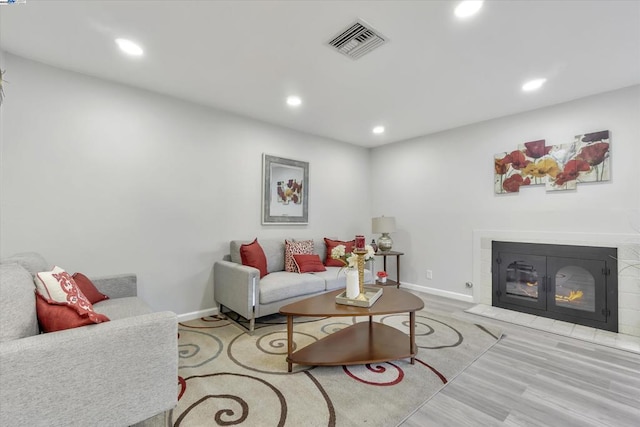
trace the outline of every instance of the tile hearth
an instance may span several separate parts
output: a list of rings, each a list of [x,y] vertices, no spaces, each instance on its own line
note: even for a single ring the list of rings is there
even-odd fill
[[[464,311],[465,312],[502,321],[582,340],[640,354],[640,337],[636,337],[602,330],[557,320],[481,304],[479,304]]]

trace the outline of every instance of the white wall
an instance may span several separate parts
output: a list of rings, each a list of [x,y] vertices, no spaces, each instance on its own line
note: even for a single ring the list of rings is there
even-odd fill
[[[1,108],[1,154],[0,255],[7,256],[20,251],[39,251],[50,261],[72,272],[79,271],[92,275],[137,272],[140,295],[156,310],[169,309],[179,313],[188,313],[213,307],[212,266],[228,252],[228,240],[260,237],[348,237],[370,231],[370,191],[364,179],[361,192],[349,177],[368,177],[370,158],[366,149],[281,128],[148,92],[44,65],[5,53],[0,67],[7,72],[6,99]],[[261,173],[263,152],[283,157],[310,162],[309,226],[261,226]]]
[[[269,125],[171,98],[47,66],[8,54],[0,55],[0,68],[7,70],[6,100],[0,110],[1,176],[0,197],[0,256],[34,249],[65,269],[95,275],[130,272],[138,273],[140,294],[155,308],[187,313],[213,307],[212,264],[228,252],[228,241],[235,238],[272,237],[349,237],[359,232],[370,236],[371,216],[395,215],[399,231],[393,235],[395,249],[406,252],[402,259],[402,282],[469,297],[472,293],[463,284],[473,278],[473,230],[498,230],[632,233],[631,216],[640,210],[640,86],[633,87],[523,114],[502,118],[369,150]],[[578,185],[577,191],[546,193],[543,187],[522,188],[520,195],[493,195],[493,156],[526,141],[546,139],[548,145],[572,141],[575,134],[610,129],[613,177],[611,182]],[[309,226],[261,226],[261,153],[310,161]],[[434,270],[433,280],[426,280],[426,269]]]
[[[593,233],[637,233],[640,228],[638,221],[640,208],[640,85],[543,109],[489,121],[374,149],[372,153],[372,196],[373,215],[392,215],[396,217],[398,230],[393,236],[394,248],[407,253],[402,259],[402,281],[412,284],[470,297],[473,292],[464,285],[473,278],[473,231],[482,229],[551,232],[555,231]],[[575,135],[607,129],[611,131],[612,180],[604,183],[580,183],[576,191],[546,193],[543,185],[521,188],[520,194],[497,195],[493,193],[493,154],[515,149],[518,144],[544,138],[547,145],[572,142]],[[433,280],[426,280],[426,269],[433,269]]]

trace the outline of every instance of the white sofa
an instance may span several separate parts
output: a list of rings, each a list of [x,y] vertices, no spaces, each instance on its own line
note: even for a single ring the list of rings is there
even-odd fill
[[[346,287],[346,273],[339,267],[326,267],[327,271],[314,273],[294,273],[285,271],[285,238],[279,239],[257,239],[266,254],[268,274],[261,279],[259,269],[242,265],[239,247],[252,241],[234,240],[230,242],[230,253],[224,260],[216,262],[214,266],[214,297],[220,313],[223,314],[225,307],[249,320],[249,331],[253,332],[256,318],[275,313],[284,305],[315,295]],[[324,239],[314,239],[314,251],[324,263],[326,259],[326,247]],[[365,269],[365,283],[373,283],[373,276],[370,270]],[[286,239],[291,241],[296,239]]]

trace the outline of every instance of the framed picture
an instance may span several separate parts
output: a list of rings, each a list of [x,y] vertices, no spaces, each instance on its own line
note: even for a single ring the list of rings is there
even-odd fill
[[[309,163],[263,154],[263,190],[262,195],[263,213],[262,224],[276,224],[287,225],[308,224],[308,207]]]

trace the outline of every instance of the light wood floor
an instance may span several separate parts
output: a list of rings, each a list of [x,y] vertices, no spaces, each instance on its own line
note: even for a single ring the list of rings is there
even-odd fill
[[[613,427],[640,426],[640,355],[625,351],[465,313],[473,304],[425,294],[416,293],[425,300],[425,309],[475,323],[498,327],[503,331],[503,338],[401,425],[405,427],[450,426],[559,426],[609,426]]]

